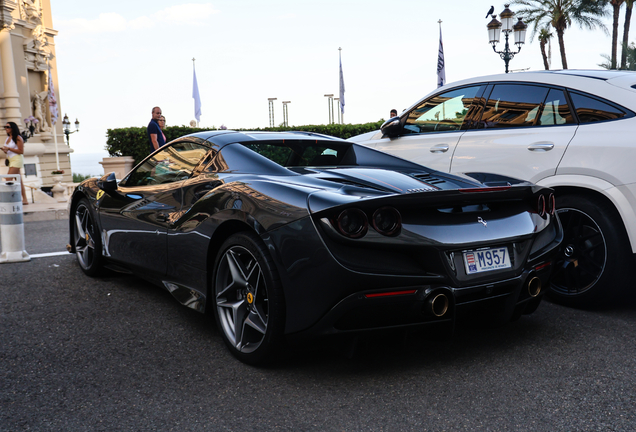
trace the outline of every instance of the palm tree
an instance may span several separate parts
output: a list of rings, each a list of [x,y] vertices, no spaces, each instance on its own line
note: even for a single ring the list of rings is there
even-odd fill
[[[636,44],[635,46],[633,42],[623,50],[626,54],[626,60],[622,68],[628,70],[632,70],[632,71],[636,70]]]
[[[630,27],[632,11],[634,0],[625,0],[625,5],[626,5],[624,25],[623,34],[622,51],[621,58],[621,68],[624,69],[627,61],[628,40],[629,28]]]
[[[532,39],[541,28],[549,26],[553,27],[556,31],[561,56],[562,68],[568,69],[565,49],[564,36],[565,30],[571,26],[573,22],[578,24],[582,28],[594,29],[598,27],[607,33],[607,29],[599,18],[604,16],[608,13],[605,9],[607,2],[606,0],[513,0],[514,4],[526,6],[524,9],[517,11],[517,15],[524,17],[524,21],[533,26]]]
[[[544,64],[545,70],[549,70],[550,68],[551,53],[551,49],[550,45],[548,45],[548,53],[546,56],[546,49],[545,51],[546,44],[550,43],[550,41],[553,36],[553,34],[549,31],[549,27],[543,27],[539,32],[538,39],[540,44],[540,48]]]
[[[597,65],[605,69],[612,69],[611,64],[611,58],[609,55],[605,54],[601,54],[601,55],[606,61],[602,63],[601,63]]]
[[[624,1],[625,0],[610,0],[610,4],[613,10],[612,36],[611,66],[611,69],[616,69],[617,48],[618,36],[618,29],[620,12],[620,8]]]
[[[625,60],[621,63],[620,68],[624,70],[629,70],[633,71],[636,70],[636,45],[632,42],[631,44],[622,47],[625,56]],[[606,61],[601,63],[597,65],[606,69],[612,69],[611,64],[611,57],[606,54],[600,54]]]

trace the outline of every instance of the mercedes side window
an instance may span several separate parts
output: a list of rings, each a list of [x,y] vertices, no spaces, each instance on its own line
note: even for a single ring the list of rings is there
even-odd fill
[[[619,119],[626,116],[628,114],[614,105],[592,97],[579,93],[570,91],[570,96],[576,113],[580,123],[590,123],[594,122]]]
[[[479,128],[501,128],[524,127],[532,126],[536,124],[538,118],[538,114],[549,90],[547,87],[543,87],[523,84],[496,84],[488,99],[484,112],[480,121],[477,126]]]
[[[128,175],[122,185],[127,186],[143,186],[169,183],[187,179],[192,175],[194,169],[211,150],[204,146],[188,142],[182,142],[163,147],[135,170]]]
[[[574,124],[576,123],[570,110],[563,90],[555,89],[551,89],[549,92],[544,104],[542,112],[537,125],[551,125]]]
[[[426,100],[418,106],[409,112],[404,127],[404,132],[408,134],[415,133],[437,132],[448,131],[456,131],[461,129],[471,106],[479,91],[480,86],[474,86],[457,89],[434,96]]]

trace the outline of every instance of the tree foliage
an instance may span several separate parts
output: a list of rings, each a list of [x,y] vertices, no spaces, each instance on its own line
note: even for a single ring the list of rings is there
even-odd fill
[[[625,60],[619,65],[618,65],[620,69],[627,70],[636,71],[636,44],[633,42],[627,46],[623,45],[623,52],[625,56]],[[606,54],[600,54],[606,61],[597,65],[606,69],[613,69],[612,65],[611,56]]]
[[[90,174],[85,174],[73,173],[72,175],[74,184],[75,183],[80,183],[84,180],[90,178],[95,176]]]
[[[133,156],[136,165],[149,154],[150,146],[146,127],[127,127],[129,128],[108,129],[106,149],[111,157],[122,156]],[[362,124],[345,124],[311,125],[287,127],[244,129],[233,129],[237,131],[305,131],[347,139],[354,136],[379,129],[384,120]],[[194,128],[185,126],[171,126],[164,129],[164,133],[168,142],[185,135],[217,129]]]
[[[531,39],[543,28],[552,27],[556,32],[561,56],[561,60],[563,69],[568,69],[564,38],[564,32],[574,24],[582,28],[592,29],[599,28],[607,33],[607,29],[600,19],[607,15],[606,5],[608,0],[513,0],[513,4],[524,6],[521,10],[517,10],[517,15],[522,17],[526,23],[532,26]]]
[[[553,35],[550,31],[549,27],[543,27],[539,32],[538,40],[540,44],[540,48],[543,60],[545,70],[550,70],[551,54],[551,46],[550,41]],[[546,54],[546,45],[548,45],[548,51]]]

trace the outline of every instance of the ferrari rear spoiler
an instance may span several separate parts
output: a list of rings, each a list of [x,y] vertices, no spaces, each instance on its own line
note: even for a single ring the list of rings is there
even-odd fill
[[[312,194],[308,197],[308,206],[311,213],[317,213],[326,209],[358,203],[378,207],[388,205],[401,208],[406,207],[446,207],[499,202],[506,201],[526,201],[533,204],[535,196],[542,193],[547,194],[553,192],[549,188],[533,185],[525,184],[521,185],[486,187],[428,191],[400,194],[360,197],[359,188],[344,186],[340,189],[340,193],[334,193],[327,191],[319,191]],[[341,193],[351,187],[352,195]],[[359,192],[354,194],[354,190]]]

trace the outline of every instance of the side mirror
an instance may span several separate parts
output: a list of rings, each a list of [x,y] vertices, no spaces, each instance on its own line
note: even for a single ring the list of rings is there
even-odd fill
[[[402,133],[403,127],[400,120],[400,117],[393,117],[382,124],[381,128],[383,138],[386,137],[393,138],[398,136]]]
[[[111,173],[106,174],[100,178],[97,182],[98,187],[106,192],[111,192],[116,191],[117,187],[117,180],[114,172],[109,172]]]

